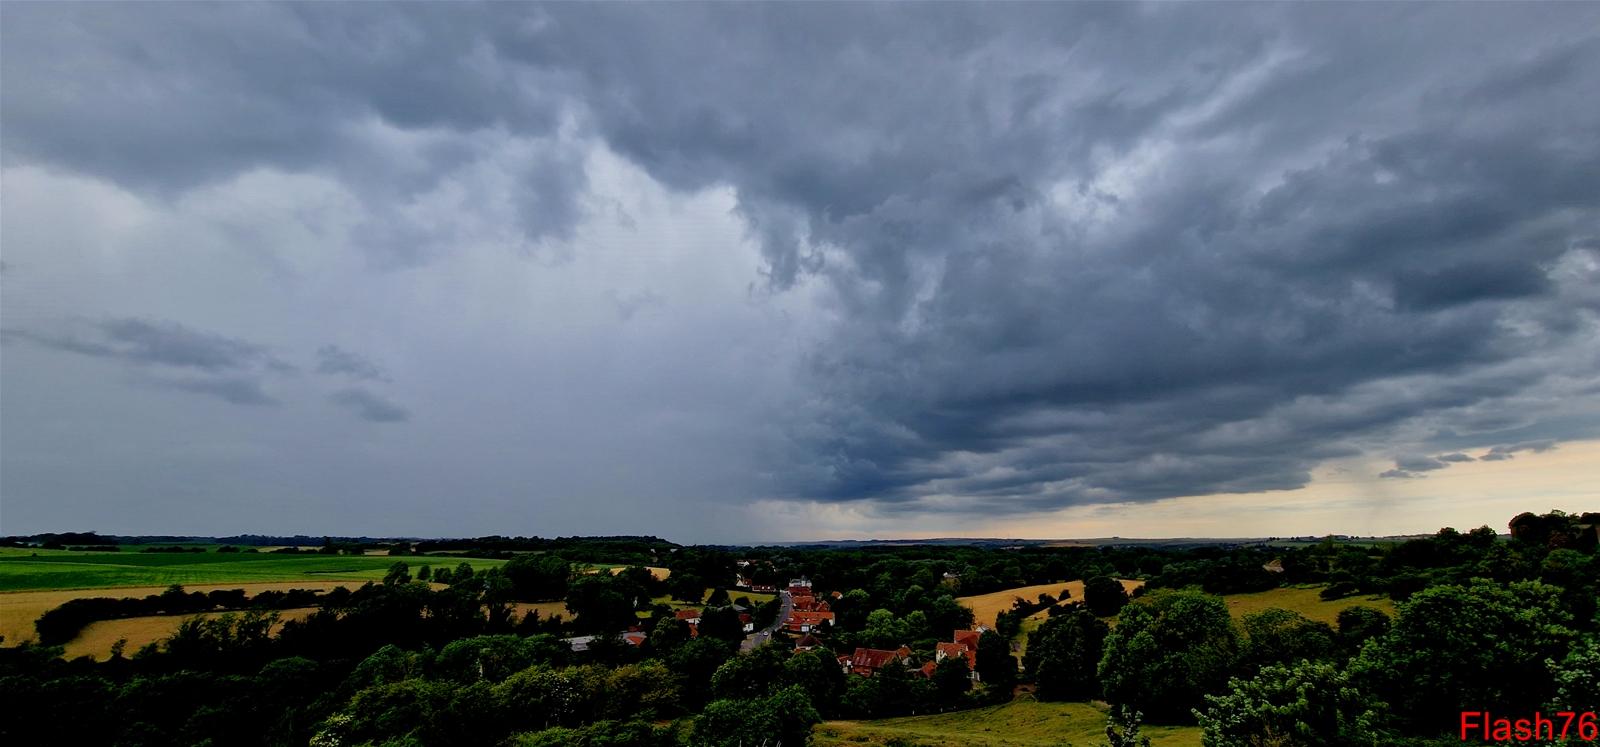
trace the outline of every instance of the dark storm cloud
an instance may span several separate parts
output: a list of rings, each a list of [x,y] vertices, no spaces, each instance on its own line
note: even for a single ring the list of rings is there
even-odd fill
[[[505,136],[533,149],[515,174],[512,231],[531,239],[570,232],[589,184],[575,142],[598,142],[676,190],[728,186],[764,260],[762,293],[814,291],[830,324],[808,350],[787,415],[788,447],[750,470],[774,475],[779,497],[877,502],[889,510],[1028,511],[1076,504],[1301,487],[1323,460],[1363,453],[1427,453],[1486,445],[1410,443],[1402,432],[1463,433],[1513,427],[1538,431],[1572,381],[1592,381],[1600,125],[1600,7],[1578,5],[1287,6],[1151,5],[489,5],[10,6],[3,53],[7,162],[45,163],[163,195],[261,166],[333,175],[370,206],[402,205],[463,165],[494,162],[482,139]],[[390,255],[419,263],[449,240],[403,214],[360,233]],[[357,388],[333,398],[369,420],[405,420],[405,411]],[[372,134],[373,122],[425,143],[394,159]],[[1407,456],[1383,477],[1410,477],[1460,459]],[[1592,411],[1579,409],[1563,436],[1600,434]],[[136,351],[134,342],[85,342]]]
[[[474,8],[417,5],[402,9],[253,5],[205,8],[164,5],[55,8],[8,5],[0,74],[6,123],[6,162],[49,163],[167,195],[264,167],[332,175],[385,215],[362,233],[382,263],[415,263],[437,250],[398,209],[421,193],[438,186],[453,170],[491,157],[480,142],[456,134],[510,134],[536,144],[557,138],[563,114],[562,73],[508,64],[493,52],[492,39],[517,33],[532,17],[500,26]],[[531,239],[568,234],[579,215],[578,198],[585,183],[581,163],[563,149],[540,149],[515,167],[516,227]],[[453,136],[396,151],[370,128],[376,124],[417,134],[449,133]],[[75,50],[66,64],[61,49]]]
[[[334,345],[326,345],[316,351],[318,373],[328,375],[341,375],[360,381],[389,382],[389,378],[377,364],[365,357]]]
[[[330,401],[339,406],[348,409],[362,419],[376,423],[393,423],[409,421],[410,414],[406,409],[387,400],[367,390],[358,388],[351,388],[337,391],[329,397]]]

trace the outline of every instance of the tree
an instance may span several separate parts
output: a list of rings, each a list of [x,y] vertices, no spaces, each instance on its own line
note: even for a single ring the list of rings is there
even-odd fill
[[[976,658],[976,668],[981,680],[993,695],[1000,699],[1009,700],[1016,682],[1018,669],[1016,660],[1011,654],[1009,641],[999,635],[985,634],[979,637]]]
[[[1333,629],[1325,623],[1311,620],[1295,612],[1276,608],[1269,609],[1245,616],[1242,625],[1247,636],[1240,662],[1246,674],[1251,674],[1268,664],[1288,664],[1302,660],[1321,661],[1331,657],[1335,650],[1335,635]]]
[[[401,561],[391,565],[383,580],[384,585],[395,585],[408,583],[411,579],[408,566],[405,562]]]
[[[1136,707],[1158,722],[1181,722],[1192,718],[1191,710],[1203,704],[1203,694],[1221,691],[1239,649],[1239,637],[1221,598],[1198,592],[1182,591],[1160,593],[1123,609],[1114,628],[1106,638],[1103,656],[1097,671],[1104,686],[1105,697],[1113,704]]]
[[[574,623],[580,630],[614,632],[625,628],[636,621],[632,602],[612,587],[612,578],[607,575],[586,575],[571,583],[565,602],[566,608],[575,615]]]
[[[697,629],[699,636],[734,642],[738,642],[744,639],[743,625],[736,611],[729,606],[703,609]]]
[[[697,708],[709,698],[711,680],[714,673],[724,662],[737,653],[738,647],[728,642],[707,637],[697,637],[681,645],[666,658],[669,668],[684,679],[684,699],[686,707],[692,710]]]
[[[907,642],[907,625],[903,619],[887,609],[875,609],[867,616],[862,638],[868,646],[889,649],[895,648]]]
[[[1103,653],[1104,641],[1109,632],[1109,627],[1083,606],[1075,604],[1068,607],[1068,612],[1049,618],[1029,636],[1024,666],[1037,685],[1037,697],[1044,701],[1085,700],[1099,696],[1100,684],[1095,671]]]
[[[1467,586],[1446,585],[1428,588],[1401,605],[1391,630],[1364,647],[1351,666],[1359,684],[1388,702],[1411,731],[1444,731],[1455,725],[1454,714],[1491,705],[1506,712],[1531,712],[1550,702],[1555,688],[1544,662],[1564,656],[1574,635],[1569,615],[1561,605],[1561,589],[1537,582],[1520,582],[1504,587],[1486,580],[1475,580]]]
[[[692,604],[700,604],[705,597],[706,583],[703,578],[690,574],[675,574],[668,579],[668,591],[672,599]]]
[[[1593,634],[1575,644],[1563,660],[1549,659],[1545,662],[1556,684],[1556,695],[1546,710],[1553,711],[1563,710],[1579,712],[1600,711],[1600,637]]]
[[[956,707],[961,702],[971,688],[970,672],[966,658],[961,656],[949,656],[936,664],[932,678],[934,696],[938,705],[942,708]]]
[[[801,747],[807,743],[811,728],[822,720],[807,695],[798,687],[789,686],[768,697],[748,700],[718,700],[710,703],[695,721],[690,743],[698,747],[755,747],[759,745]]]
[[[510,585],[513,598],[526,601],[544,601],[561,599],[566,596],[572,575],[571,566],[566,560],[556,555],[544,554],[523,554],[514,557],[500,568]]]
[[[783,683],[798,686],[811,697],[813,704],[824,717],[838,714],[839,701],[846,687],[845,675],[832,655],[824,650],[796,652],[783,663]]]
[[[745,699],[765,696],[782,683],[784,657],[778,646],[763,646],[748,652],[733,656],[720,666],[711,678],[712,696],[717,699]]]
[[[1140,733],[1143,714],[1125,708],[1114,708],[1108,717],[1105,729],[1107,747],[1150,747],[1151,740]]]
[[[1085,581],[1084,600],[1091,612],[1100,618],[1115,615],[1129,602],[1127,593],[1122,584],[1116,579],[1106,576],[1097,576]]]
[[[1376,608],[1361,606],[1352,606],[1339,611],[1337,621],[1339,641],[1347,654],[1352,654],[1360,649],[1366,641],[1384,634],[1389,630],[1391,622],[1389,616]]]
[[[654,655],[667,656],[690,639],[689,629],[685,622],[669,616],[658,618],[649,635],[648,644]]]
[[[1206,695],[1206,709],[1194,712],[1203,728],[1203,742],[1206,747],[1256,747],[1260,745],[1281,745],[1285,747],[1342,747],[1346,745],[1374,745],[1385,743],[1380,725],[1386,706],[1362,693],[1351,684],[1349,675],[1331,663],[1300,661],[1294,665],[1267,665],[1253,679],[1231,679],[1226,695]]]

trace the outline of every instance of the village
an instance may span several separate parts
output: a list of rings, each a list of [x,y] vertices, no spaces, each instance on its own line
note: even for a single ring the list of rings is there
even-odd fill
[[[752,562],[741,560],[733,591],[776,595],[781,604],[779,613],[770,624],[759,630],[752,607],[734,602],[726,607],[734,613],[745,638],[740,647],[746,651],[765,645],[788,646],[795,652],[808,652],[820,649],[834,650],[831,634],[836,618],[830,599],[839,600],[843,594],[835,589],[819,598],[810,579],[804,577],[789,579],[785,585],[759,582],[741,571]],[[907,642],[891,650],[856,645],[849,654],[838,654],[835,658],[843,674],[871,678],[891,667],[900,667],[913,676],[932,678],[940,663],[952,658],[963,663],[967,679],[974,683],[982,681],[977,666],[979,639],[991,629],[978,624],[974,629],[950,631],[948,640],[938,641],[932,651],[919,653]],[[674,619],[684,624],[691,639],[699,637],[704,615],[714,608],[689,607],[673,611]],[[647,644],[651,633],[642,625],[633,625],[615,636],[629,646],[639,649]],[[589,635],[565,639],[575,652],[586,652],[599,636]]]

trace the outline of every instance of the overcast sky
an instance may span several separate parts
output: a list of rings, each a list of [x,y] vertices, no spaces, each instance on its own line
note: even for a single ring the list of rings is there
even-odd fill
[[[257,533],[420,535],[649,533],[684,542],[949,535],[1158,536],[1421,531],[1504,521],[1521,510],[1597,508],[1600,482],[1600,4],[718,5],[37,4],[0,4],[0,532]]]

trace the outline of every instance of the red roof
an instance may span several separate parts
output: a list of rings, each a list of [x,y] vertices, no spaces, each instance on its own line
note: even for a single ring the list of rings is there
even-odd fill
[[[698,618],[701,616],[699,610],[691,609],[676,610],[675,617],[679,620],[690,620]]]
[[[832,622],[835,617],[834,613],[828,612],[795,611],[791,613],[790,617],[785,620],[785,624],[789,626],[796,627],[804,625],[809,626],[814,626],[825,621]]]
[[[900,654],[895,651],[882,650],[865,648],[857,648],[849,659],[852,668],[858,670],[873,670],[883,667],[899,658]]]
[[[807,650],[821,646],[821,641],[812,634],[807,633],[795,642],[795,650]]]
[[[940,642],[935,645],[937,658],[952,657],[961,657],[966,659],[969,669],[976,667],[976,653],[973,648],[957,642]]]
[[[971,630],[958,630],[953,632],[953,642],[971,647],[975,650],[978,645],[978,641],[981,636],[981,631]]]
[[[922,676],[931,678],[936,670],[936,663],[932,661],[928,661],[919,669]]]

